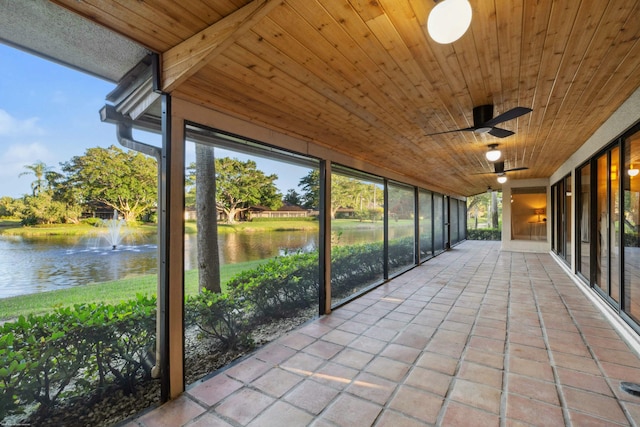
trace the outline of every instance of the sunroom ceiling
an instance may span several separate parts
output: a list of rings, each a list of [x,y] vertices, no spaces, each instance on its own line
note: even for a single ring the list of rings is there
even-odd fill
[[[516,0],[470,0],[474,16],[468,33],[449,46],[432,42],[425,30],[426,17],[435,4],[432,0],[234,0],[149,1],[55,0],[59,4],[161,55],[163,89],[179,97],[316,143],[377,166],[383,176],[388,169],[412,182],[462,195],[476,194],[496,185],[495,176],[476,173],[493,171],[484,156],[488,144],[499,143],[507,168],[526,166],[530,169],[509,174],[514,179],[549,177],[640,85],[640,2],[633,0],[534,1]],[[517,106],[532,108],[534,112],[500,125],[517,134],[503,139],[466,132],[429,136],[425,135],[473,125],[472,108],[493,103],[495,116]]]

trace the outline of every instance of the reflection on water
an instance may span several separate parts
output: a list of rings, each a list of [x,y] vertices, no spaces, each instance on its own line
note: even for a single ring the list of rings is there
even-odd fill
[[[20,237],[0,236],[0,298],[46,291],[149,274],[157,273],[157,236],[129,236],[113,251],[104,239],[53,236],[34,239]],[[318,231],[279,231],[275,232],[240,232],[219,235],[220,258],[222,265],[269,258],[299,251],[310,252],[318,249]],[[383,240],[383,231],[381,226],[376,228],[346,230],[340,234],[337,244],[342,245]],[[195,269],[197,265],[196,235],[185,235],[185,270]],[[412,227],[390,228],[390,239],[411,235]]]

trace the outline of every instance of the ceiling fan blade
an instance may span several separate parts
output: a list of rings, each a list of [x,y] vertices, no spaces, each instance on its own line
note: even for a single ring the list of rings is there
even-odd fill
[[[513,168],[504,170],[504,172],[508,172],[524,170],[528,170],[528,167],[516,167],[518,168]]]
[[[504,138],[510,136],[514,134],[514,132],[505,129],[493,127],[488,133],[493,136],[500,138]]]
[[[472,131],[475,129],[473,128],[464,128],[460,129],[452,130],[434,133],[424,135],[426,136],[431,136],[444,134],[457,132],[466,131]]]
[[[524,107],[516,107],[511,109],[491,119],[484,123],[484,126],[490,126],[492,127],[503,122],[514,119],[521,116],[526,114],[532,111],[532,109]]]

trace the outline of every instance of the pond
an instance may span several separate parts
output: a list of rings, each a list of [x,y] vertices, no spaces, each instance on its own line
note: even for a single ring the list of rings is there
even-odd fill
[[[106,240],[99,238],[56,236],[34,238],[7,236],[0,236],[0,298],[34,293],[149,274],[157,273],[157,239],[155,235],[147,236],[125,236],[122,242],[114,250]],[[222,265],[269,258],[299,251],[312,251],[317,249],[318,232],[313,231],[254,232],[223,233],[219,236],[220,258]],[[382,240],[382,228],[346,230],[335,234],[334,244],[351,244]],[[195,269],[197,265],[196,235],[185,235],[185,270]],[[400,237],[411,233],[411,227],[401,227],[395,229],[391,237]]]

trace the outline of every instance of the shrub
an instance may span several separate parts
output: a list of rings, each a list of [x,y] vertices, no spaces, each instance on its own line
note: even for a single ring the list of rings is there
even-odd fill
[[[227,284],[230,291],[236,298],[242,298],[246,300],[248,310],[252,311],[257,316],[280,318],[289,316],[298,310],[309,307],[317,302],[318,288],[318,253],[298,253],[293,255],[274,258],[252,270],[244,271],[233,277]]]
[[[198,326],[201,332],[216,338],[228,349],[234,350],[241,346],[252,347],[252,342],[247,320],[246,308],[242,301],[227,293],[221,294],[212,293],[206,289],[197,295],[189,297],[187,304],[187,321]]]
[[[39,412],[45,412],[62,398],[72,398],[86,395],[90,390],[99,394],[109,385],[114,384],[126,392],[132,392],[138,380],[149,375],[152,363],[147,356],[148,348],[154,348],[155,322],[155,298],[139,296],[135,300],[124,302],[117,305],[95,304],[83,304],[68,308],[59,308],[50,314],[22,316],[14,322],[8,322],[0,326],[0,419],[11,413],[18,413],[25,405],[38,404]]]
[[[486,241],[491,240],[501,240],[501,229],[467,229],[467,240],[484,240]]]

